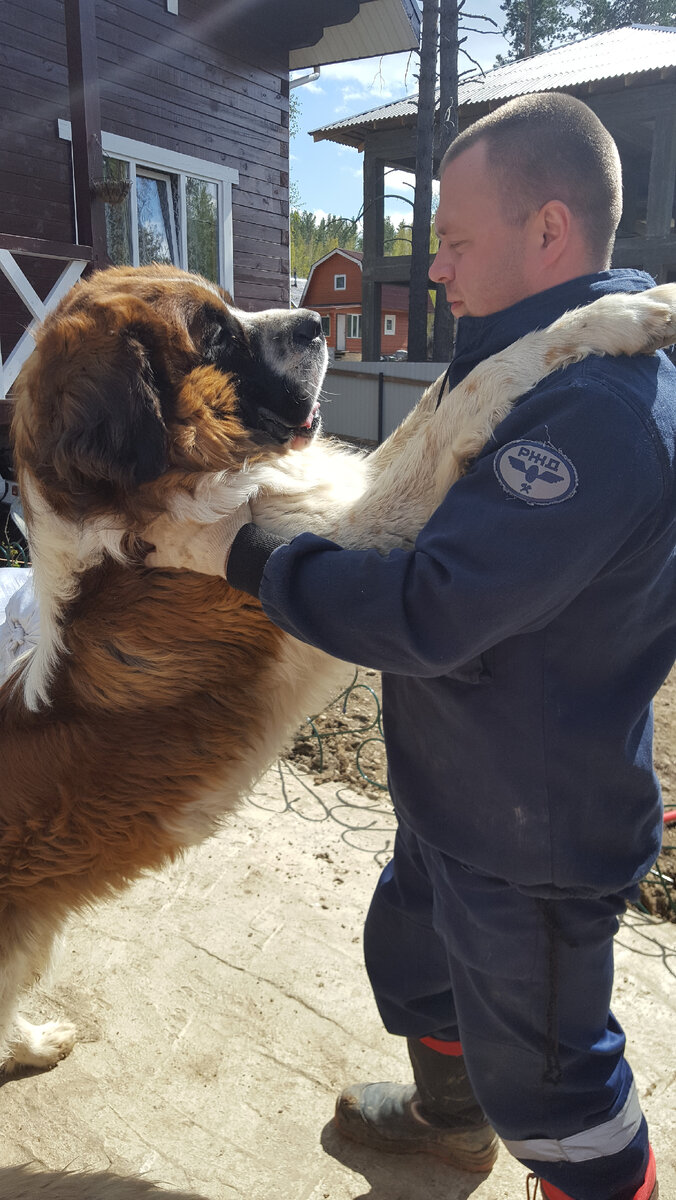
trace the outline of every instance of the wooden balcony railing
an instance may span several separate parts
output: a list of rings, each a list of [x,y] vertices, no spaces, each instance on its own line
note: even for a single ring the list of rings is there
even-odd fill
[[[73,245],[5,234],[0,234],[0,269],[32,316],[32,320],[4,362],[0,354],[0,422],[7,422],[12,405],[6,398],[22,367],[34,347],[33,332],[37,325],[78,279],[93,256],[91,246]],[[64,261],[64,267],[56,282],[45,299],[41,300],[19,265],[17,257],[28,256]]]

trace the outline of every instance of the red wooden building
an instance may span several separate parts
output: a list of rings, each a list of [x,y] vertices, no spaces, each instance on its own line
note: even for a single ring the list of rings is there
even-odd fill
[[[317,311],[321,316],[328,347],[335,355],[361,359],[362,285],[362,252],[336,248],[313,264],[300,302],[302,306]],[[409,292],[405,285],[384,285],[382,291],[380,342],[380,355],[387,356],[407,350]]]

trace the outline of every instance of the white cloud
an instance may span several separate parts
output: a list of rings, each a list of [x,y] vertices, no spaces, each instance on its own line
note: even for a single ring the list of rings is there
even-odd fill
[[[315,209],[314,214],[316,221],[319,222],[323,219],[325,219],[331,214],[321,209]]]
[[[403,195],[413,199],[414,192],[415,176],[411,173],[396,170],[386,171],[384,179],[386,192],[398,192]]]
[[[394,95],[400,96],[417,89],[417,81],[414,75],[417,71],[417,56],[406,53],[397,54],[330,65],[322,68],[322,77],[354,83],[358,84],[365,95],[371,99]]]
[[[304,85],[304,91],[309,93],[324,94],[325,90],[318,82],[314,81],[308,83]]]
[[[414,199],[414,192],[415,178],[414,174],[402,171],[392,170],[385,173],[385,193],[394,193],[412,200]],[[437,180],[432,180],[432,187],[433,195],[437,196],[439,192],[439,184]]]
[[[372,93],[366,90],[356,90],[348,88],[342,88],[342,99],[344,108],[358,104],[373,105],[373,97]],[[390,99],[389,91],[384,97],[381,93],[380,99]]]
[[[387,215],[395,227],[396,229],[402,221],[407,225],[411,225],[412,221],[412,210],[406,211],[388,211]]]

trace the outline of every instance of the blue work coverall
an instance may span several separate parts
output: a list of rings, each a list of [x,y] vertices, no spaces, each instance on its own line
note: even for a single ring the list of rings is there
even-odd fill
[[[399,822],[394,854],[377,887],[364,930],[367,968],[382,1019],[392,1034],[461,1042],[470,1081],[487,1117],[513,1154],[531,1170],[578,1200],[607,1200],[643,1182],[649,1139],[624,1051],[624,1034],[611,1012],[612,946],[618,915],[659,853],[662,797],[652,764],[652,700],[676,659],[676,370],[663,353],[629,359],[593,357],[555,373],[522,397],[423,529],[412,551],[350,551],[307,533],[268,556],[257,591],[266,613],[279,627],[329,653],[382,671],[384,724],[391,794]],[[449,381],[452,388],[472,367],[523,335],[609,292],[639,292],[653,284],[642,272],[620,270],[575,279],[485,318],[461,318]],[[240,537],[233,547],[227,577],[237,585],[245,541]]]

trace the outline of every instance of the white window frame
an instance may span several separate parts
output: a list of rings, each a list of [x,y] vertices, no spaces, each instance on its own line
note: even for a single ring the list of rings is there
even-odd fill
[[[345,315],[347,316],[347,324],[346,337],[357,340],[361,340],[361,314],[356,314],[350,313]],[[358,333],[351,332],[353,331],[355,321],[357,323]]]
[[[183,217],[178,244],[179,265],[184,268],[187,262],[186,176],[194,177],[218,185],[218,208],[222,218],[219,224],[218,241],[219,284],[232,294],[234,290],[232,195],[232,187],[239,183],[239,172],[231,168],[132,139],[102,131],[102,149],[104,154],[127,162],[134,193],[137,166],[142,173],[170,173],[179,177],[179,203]],[[138,255],[138,238],[136,204],[131,205],[133,256]],[[71,122],[59,119],[58,124],[59,138],[72,142]]]
[[[384,320],[384,335],[390,336],[395,334],[396,330],[396,315],[385,315]]]
[[[343,273],[339,274],[334,274],[334,290],[346,290],[346,275]],[[339,283],[339,280],[342,280],[342,283]]]

